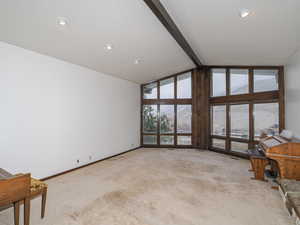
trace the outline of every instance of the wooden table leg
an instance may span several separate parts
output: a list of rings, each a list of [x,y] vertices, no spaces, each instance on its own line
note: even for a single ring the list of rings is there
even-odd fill
[[[46,200],[47,198],[47,189],[46,187],[43,191],[42,196],[42,200],[41,215],[42,220],[43,219],[45,215]]]
[[[24,225],[29,225],[30,223],[30,199],[28,196],[24,201]]]
[[[20,202],[15,202],[14,205],[14,223],[15,225],[19,225],[19,221],[20,209]]]
[[[254,168],[253,161],[254,160],[250,159],[251,167],[248,171],[250,172],[254,172]]]
[[[254,178],[251,179],[254,179],[264,181],[266,181],[264,175],[266,165],[267,167],[268,161],[269,160],[258,158],[251,158],[251,162],[253,167],[254,173]]]

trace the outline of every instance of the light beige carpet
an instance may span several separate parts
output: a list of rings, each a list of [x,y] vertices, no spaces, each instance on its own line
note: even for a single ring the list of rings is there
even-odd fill
[[[278,191],[271,189],[268,183],[250,180],[251,175],[248,171],[249,164],[247,160],[240,159],[236,160],[229,156],[206,151],[190,150],[140,149],[93,165],[47,181],[49,189],[46,218],[42,221],[39,217],[40,213],[40,199],[34,200],[32,204],[31,217],[31,225],[220,225],[288,225],[293,224],[285,211]],[[0,225],[13,225],[13,209],[0,212]]]

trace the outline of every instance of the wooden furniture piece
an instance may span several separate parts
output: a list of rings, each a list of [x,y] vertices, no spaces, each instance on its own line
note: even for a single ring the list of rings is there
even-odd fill
[[[43,219],[45,215],[46,202],[47,196],[47,188],[48,190],[47,184],[37,179],[33,178],[31,178],[30,187],[30,200],[34,199],[35,198],[40,196],[42,197],[41,206],[41,218]],[[19,174],[15,176],[19,176],[24,174]]]
[[[8,173],[2,169],[1,168],[0,185],[0,206],[5,206],[13,204],[14,206],[14,213],[15,225],[19,225],[19,213],[21,201],[24,201],[24,225],[29,225],[30,219],[30,174],[26,174],[19,176],[15,177]]]
[[[261,139],[259,143],[258,149],[250,152],[250,157],[252,169],[255,175],[255,179],[261,180],[265,180],[264,175],[265,167],[270,164],[272,165],[272,171],[277,169],[275,165],[277,165],[280,178],[293,179],[300,180],[300,143],[296,143],[290,142],[286,139],[282,137],[278,136],[274,136]]]
[[[269,160],[266,157],[258,155],[253,154],[250,156],[251,168],[253,169],[249,170],[254,172],[254,177],[250,179],[254,179],[263,181],[267,181],[264,175],[266,166],[269,164]]]
[[[31,195],[30,193],[31,199],[35,198],[39,196],[42,196],[41,211],[41,218],[43,219],[45,215],[46,202],[47,196],[47,189],[48,189],[47,185],[43,182],[39,180],[32,178],[31,179]]]
[[[47,195],[47,184],[39,180],[30,177],[29,182],[30,186],[29,187],[29,192],[28,196],[29,200],[31,200],[37,197],[42,196],[41,213],[41,218],[44,218],[45,214],[46,201]],[[21,204],[26,204],[26,203],[23,199],[15,204],[14,205],[14,211],[15,225],[19,225],[19,208]],[[3,178],[5,179],[10,178],[18,178],[24,176],[24,174],[19,174],[13,175],[4,170],[0,168],[0,179]],[[5,208],[8,208],[12,206],[12,205],[7,204],[6,206],[5,204]],[[0,189],[1,191],[1,187],[0,185]],[[12,188],[12,187],[13,186],[9,187]]]
[[[300,180],[300,143],[294,143],[290,142],[288,143],[282,144],[271,148],[266,152],[266,156],[271,159],[276,161],[278,165],[280,178]]]

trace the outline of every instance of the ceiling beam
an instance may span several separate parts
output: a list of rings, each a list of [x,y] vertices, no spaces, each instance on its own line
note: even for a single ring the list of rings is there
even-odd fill
[[[191,47],[177,26],[170,16],[165,8],[160,1],[161,0],[143,0],[152,11],[173,37],[185,52],[194,63],[197,67],[202,67],[203,65],[200,60]]]

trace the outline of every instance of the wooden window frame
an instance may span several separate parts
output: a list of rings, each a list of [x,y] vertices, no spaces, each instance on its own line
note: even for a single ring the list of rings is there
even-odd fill
[[[244,103],[249,104],[249,129],[254,130],[253,108],[255,103],[266,103],[275,102],[279,103],[279,127],[281,132],[285,127],[285,113],[284,90],[284,66],[203,66],[203,67],[184,71],[173,75],[162,78],[158,80],[141,85],[141,113],[140,142],[142,147],[167,148],[187,148],[210,149],[210,150],[242,157],[247,157],[247,155],[230,151],[231,140],[244,143],[248,143],[249,148],[253,148],[257,143],[254,139],[254,133],[250,132],[249,140],[229,137],[230,125],[229,108],[231,104],[239,104]],[[174,145],[160,145],[160,132],[159,134],[160,123],[158,126],[157,138],[158,142],[157,145],[143,145],[143,105],[148,104],[158,105],[158,113],[160,113],[160,105],[165,104],[175,105]],[[192,137],[192,145],[190,146],[182,145],[184,146],[177,145],[177,137],[184,134],[177,134],[177,105],[181,104],[185,104],[192,105],[192,133],[187,135]],[[254,93],[254,75],[253,73],[254,69],[276,69],[279,71],[278,86],[279,89],[275,91],[260,92]],[[227,132],[225,137],[215,135],[211,135],[211,105],[226,105],[226,116],[227,120],[226,129]],[[230,69],[248,69],[249,71],[248,77],[249,93],[243,94],[230,95]],[[211,70],[215,68],[221,68],[226,69],[226,96],[212,97],[211,96],[212,87]],[[190,72],[192,77],[192,98],[186,99],[177,99],[177,76]],[[160,99],[160,81],[167,79],[175,76],[174,93],[174,99]],[[157,99],[143,99],[143,90],[144,86],[152,83],[157,81]],[[212,138],[223,139],[226,141],[226,150],[212,148]]]
[[[216,137],[218,139],[226,139],[227,133],[227,114],[225,111],[225,115],[226,119],[225,124],[226,134],[224,136],[220,135],[218,135],[212,134],[213,130],[212,127],[213,129],[213,110],[211,110],[214,106],[224,106],[226,111],[227,111],[227,104],[217,103],[215,104],[211,104],[210,106],[210,128],[211,126],[210,133],[211,131],[210,135],[212,138]]]
[[[177,133],[177,105],[192,105],[192,115],[193,113],[193,68],[192,70],[188,70],[169,76],[162,78],[158,80],[141,85],[141,127],[140,131],[141,139],[140,139],[142,147],[153,147],[166,148],[170,147],[187,148],[193,148],[193,143],[190,145],[178,145],[177,142],[178,136],[190,136],[193,141],[193,128],[191,133]],[[151,135],[157,135],[157,144],[153,145],[143,144],[143,136],[148,134],[143,132],[143,105],[157,105],[158,113],[158,128],[157,133]],[[169,134],[160,134],[160,105],[174,105],[174,132]],[[191,75],[191,98],[183,98],[177,99],[177,82],[178,81],[177,77],[184,74],[189,72]],[[164,80],[174,78],[174,99],[160,99],[160,82]],[[145,86],[153,83],[157,83],[157,99],[144,99],[144,95],[143,91]],[[174,136],[174,145],[162,145],[160,142],[160,136]],[[192,117],[191,126],[193,126],[193,115]]]
[[[264,104],[277,103],[279,108],[279,132],[280,132],[285,128],[281,128],[280,125],[281,120],[280,115],[281,111],[280,113],[280,102],[276,100],[270,100],[268,101],[253,101],[252,109],[253,115],[254,115],[254,105],[259,104]],[[254,116],[253,117],[252,115],[253,123],[253,131],[254,129],[253,136],[253,143],[258,144],[258,141],[255,140],[255,121]]]
[[[151,84],[155,84],[156,82],[157,90],[157,96],[156,94],[157,98],[155,99],[145,99],[146,100],[155,100],[159,98],[158,85],[159,85],[158,81],[152,81],[154,82],[150,82],[146,84],[141,86],[141,99],[144,99],[144,92],[144,87],[150,85]]]
[[[226,82],[229,83],[230,87],[229,88],[229,96],[243,95],[247,94],[251,94],[251,90],[253,90],[253,84],[252,79],[253,73],[252,75],[253,70],[251,71],[250,69],[242,68],[229,68],[227,72],[227,68],[226,71],[226,78],[227,78],[230,80]],[[231,70],[240,70],[238,69],[243,70],[248,70],[248,75],[247,73],[248,79],[248,91],[247,93],[237,94],[231,94]],[[251,86],[250,84],[251,82]]]
[[[253,115],[254,109],[254,104],[261,103],[270,103],[275,102],[279,104],[279,131],[281,132],[285,127],[284,97],[284,70],[283,66],[209,66],[210,87],[209,108],[215,105],[226,105],[226,137],[222,136],[212,135],[210,131],[209,149],[222,152],[240,156],[245,157],[246,154],[235,152],[231,150],[231,141],[244,143],[248,143],[249,148],[253,148],[258,143],[254,139],[254,119]],[[238,138],[230,137],[231,128],[230,105],[234,104],[249,104],[249,139],[242,139]],[[278,90],[274,91],[258,92],[254,92],[254,70],[278,70]],[[249,93],[243,94],[231,95],[230,86],[230,69],[248,69],[249,71],[248,75],[249,79],[248,83],[249,87]],[[214,97],[212,95],[213,92],[212,87],[212,69],[222,69],[226,69],[226,96]],[[226,149],[218,149],[212,146],[212,138],[226,140]],[[210,127],[212,127],[212,118],[210,113]]]

